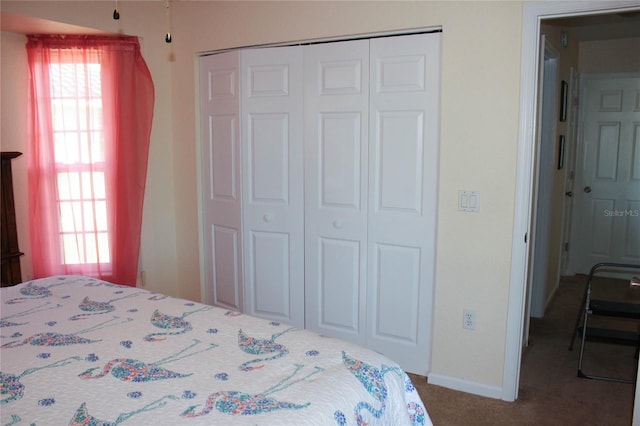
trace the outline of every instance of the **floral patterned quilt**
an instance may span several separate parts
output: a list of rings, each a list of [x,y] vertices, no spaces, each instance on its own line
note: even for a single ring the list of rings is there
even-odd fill
[[[350,343],[220,308],[80,276],[58,276],[32,281],[2,289],[0,303],[0,365],[1,395],[0,408],[2,425],[373,425],[431,425],[430,418],[410,379],[398,365],[378,353]]]

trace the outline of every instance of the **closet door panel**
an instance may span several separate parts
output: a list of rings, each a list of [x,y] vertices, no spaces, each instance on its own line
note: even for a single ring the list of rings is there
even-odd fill
[[[228,204],[233,204],[239,199],[237,175],[237,166],[234,162],[238,150],[237,129],[238,125],[237,120],[237,114],[216,114],[208,117],[207,128],[207,132],[211,137],[207,139],[207,149],[211,155],[207,158],[209,170],[209,188],[211,189],[210,198],[214,199],[228,201]]]
[[[203,257],[205,266],[204,277],[204,298],[208,303],[235,310],[243,310],[243,299],[241,225],[240,166],[239,115],[239,52],[228,52],[200,58],[200,95],[201,151],[200,161],[201,183],[201,200],[203,212]]]
[[[319,262],[319,281],[323,284],[320,288],[321,293],[319,310],[320,322],[326,329],[331,329],[335,332],[358,334],[358,310],[353,308],[359,304],[359,293],[360,269],[354,266],[360,264],[361,250],[359,241],[350,241],[343,239],[320,238]]]
[[[289,193],[289,170],[288,163],[290,143],[289,138],[289,123],[287,114],[250,114],[247,118],[249,122],[247,126],[248,149],[246,153],[248,162],[252,166],[246,170],[246,174],[249,180],[248,185],[251,191],[249,195],[251,204],[260,203],[287,206]]]
[[[366,234],[368,154],[368,72],[369,68],[368,39],[358,41],[322,44],[304,47],[305,80],[305,267],[306,306],[305,313],[307,328],[325,334],[364,344],[366,277]]]
[[[302,328],[304,324],[304,216],[302,105],[302,55],[300,46],[262,49],[247,49],[242,52],[242,88],[243,210],[245,294],[246,313],[283,322]]]
[[[239,270],[241,265],[238,256],[238,249],[240,246],[240,237],[239,230],[217,225],[213,225],[210,237],[213,257],[212,267],[213,293],[213,299],[216,305],[235,309],[239,309],[241,305],[239,296],[240,280]]]
[[[368,252],[369,256],[368,281],[375,288],[367,294],[367,345],[397,361],[408,371],[419,374],[427,374],[430,367],[430,351],[435,255],[435,238],[437,203],[437,185],[440,65],[440,34],[426,34],[371,39],[371,121],[368,232]]]
[[[289,297],[291,290],[289,272],[290,268],[288,255],[290,251],[289,242],[289,235],[285,233],[267,232],[254,232],[250,233],[250,256],[245,260],[252,266],[251,271],[254,275],[249,278],[253,285],[253,291],[250,296],[252,298],[251,304],[254,308],[254,313],[261,316],[288,321],[291,315]]]
[[[360,162],[361,134],[362,119],[361,114],[352,112],[350,113],[320,113],[318,117],[319,121],[319,133],[317,139],[320,157],[318,166],[320,167],[318,184],[320,193],[319,205],[328,208],[360,210],[360,202],[361,188],[360,173],[362,166]]]
[[[379,337],[383,337],[390,342],[406,343],[415,345],[418,339],[416,318],[419,310],[421,251],[419,247],[396,246],[385,244],[377,244],[375,248],[375,257],[372,262],[377,266],[376,280],[370,283],[371,287],[372,299],[376,301],[370,308],[372,317],[376,319],[376,325],[374,329]],[[398,315],[399,311],[405,314]]]
[[[412,215],[421,214],[422,206],[423,180],[423,151],[423,131],[424,123],[422,111],[386,111],[377,113],[376,145],[377,149],[375,175],[378,179],[373,182],[375,193],[376,210],[380,212],[387,211],[394,215],[401,214],[407,214]]]

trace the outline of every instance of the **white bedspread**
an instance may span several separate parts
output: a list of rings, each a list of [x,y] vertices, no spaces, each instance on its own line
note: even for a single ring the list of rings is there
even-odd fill
[[[302,330],[214,307],[80,276],[66,276],[41,279],[2,289],[0,302],[0,375],[2,386],[0,407],[2,424],[31,425],[179,425],[430,425],[431,421],[410,379],[400,367],[382,355],[362,347]]]

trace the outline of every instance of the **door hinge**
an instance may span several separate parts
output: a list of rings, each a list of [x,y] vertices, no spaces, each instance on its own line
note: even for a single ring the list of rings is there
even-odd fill
[[[564,251],[567,252],[569,251],[569,244],[570,243],[566,242],[564,244]]]
[[[526,245],[528,238],[528,233],[525,233],[524,238],[524,242]]]

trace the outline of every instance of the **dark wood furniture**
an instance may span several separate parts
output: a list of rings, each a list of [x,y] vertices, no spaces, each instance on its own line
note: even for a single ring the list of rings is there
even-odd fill
[[[20,256],[24,255],[19,250],[15,211],[11,160],[23,154],[19,152],[1,152],[1,204],[0,208],[1,212],[1,268],[0,272],[1,278],[0,287],[11,286],[22,282],[20,263]]]

